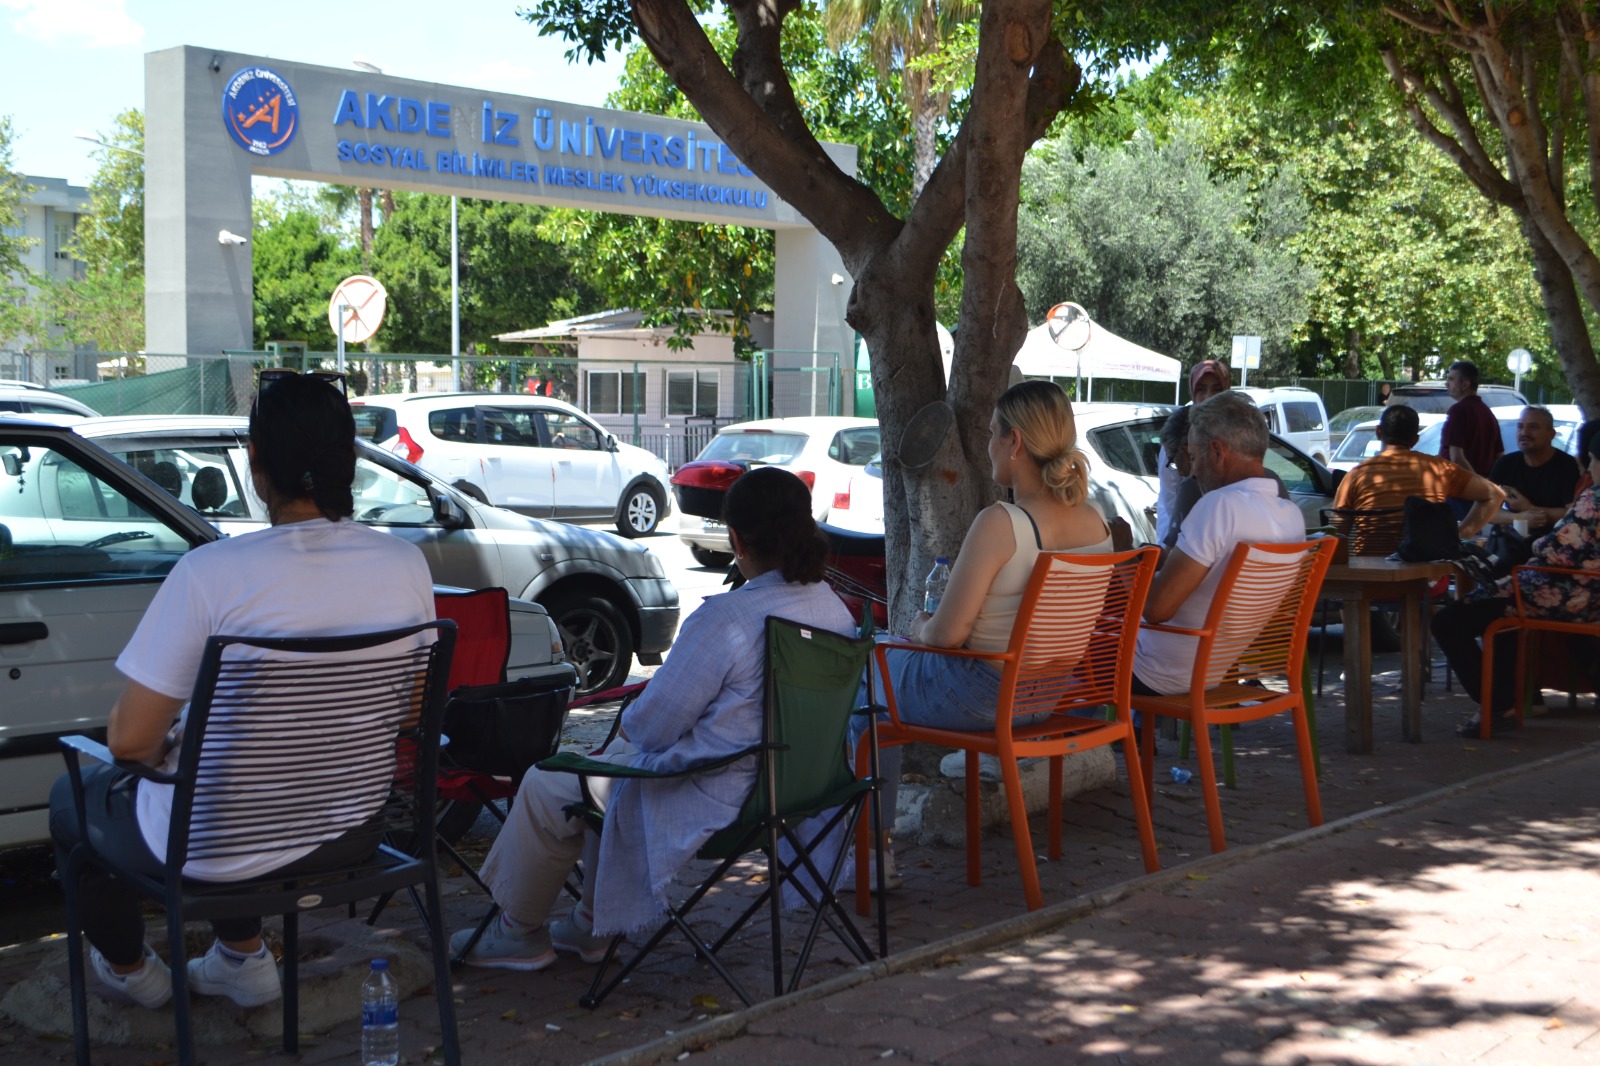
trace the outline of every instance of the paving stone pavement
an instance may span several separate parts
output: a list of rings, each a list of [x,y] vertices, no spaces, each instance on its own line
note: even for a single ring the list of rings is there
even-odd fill
[[[1009,832],[985,835],[982,886],[967,886],[959,849],[905,848],[896,852],[908,884],[890,897],[891,960],[862,969],[832,939],[821,940],[800,993],[749,1012],[687,948],[671,946],[593,1013],[575,1005],[593,969],[567,958],[540,975],[461,969],[453,984],[466,1063],[554,1063],[698,1060],[786,1063],[893,1061],[1324,1063],[1600,1061],[1600,1008],[1591,974],[1600,958],[1600,889],[1595,871],[1600,827],[1600,721],[1587,697],[1572,711],[1560,699],[1513,740],[1459,741],[1450,729],[1471,711],[1460,695],[1429,691],[1422,744],[1400,741],[1395,675],[1375,681],[1377,751],[1347,755],[1337,681],[1319,706],[1324,812],[1337,831],[1309,834],[1288,725],[1258,722],[1237,732],[1239,787],[1223,796],[1231,851],[1209,857],[1198,784],[1174,785],[1175,744],[1163,741],[1155,809],[1164,874],[1143,879],[1125,784],[1069,800],[1064,859],[1040,865],[1047,910],[1025,913]],[[67,970],[61,940],[0,948],[0,995],[20,985],[59,988]],[[72,1049],[42,1015],[0,1022],[0,1053],[8,1064],[65,1061]],[[424,989],[402,1003],[402,1062],[437,1061],[438,1032],[432,997]],[[329,1032],[308,1038],[297,1060],[306,1064],[357,1060],[357,1002]],[[729,947],[733,969],[758,987],[767,944],[762,925]],[[206,1064],[286,1059],[268,1039],[201,1048]],[[148,1066],[173,1060],[170,1045],[97,1046],[96,1062]],[[482,914],[483,899],[459,876],[447,885],[449,924],[459,928]],[[711,897],[712,918],[726,917],[759,890],[752,865],[732,887]],[[379,924],[386,934],[424,943],[425,934],[408,904],[394,903]],[[346,941],[370,935],[353,923],[319,915],[306,933]]]

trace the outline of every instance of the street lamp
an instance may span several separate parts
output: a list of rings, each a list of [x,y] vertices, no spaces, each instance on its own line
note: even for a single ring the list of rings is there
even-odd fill
[[[141,151],[106,142],[96,135],[83,131],[75,131],[72,136],[77,139],[90,143],[102,148],[143,158],[145,154]]]
[[[458,197],[452,194],[451,201],[451,341],[452,363],[452,391],[460,391],[461,385],[459,310],[459,246],[457,215]],[[351,60],[353,66],[364,71],[380,75],[384,73],[383,69],[365,57],[357,56]]]

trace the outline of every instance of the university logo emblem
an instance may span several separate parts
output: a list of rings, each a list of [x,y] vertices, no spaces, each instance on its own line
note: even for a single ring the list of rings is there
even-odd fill
[[[231,136],[239,146],[256,155],[268,156],[278,153],[290,143],[298,124],[298,106],[294,92],[286,81],[276,73],[263,67],[254,66],[241,69],[226,84],[221,102],[224,122]]]

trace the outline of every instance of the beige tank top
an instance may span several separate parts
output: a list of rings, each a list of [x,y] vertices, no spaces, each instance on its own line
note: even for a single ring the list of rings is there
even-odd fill
[[[1035,563],[1043,549],[1036,526],[1025,510],[1011,503],[1001,503],[1011,520],[1016,549],[994,578],[977,615],[965,646],[974,650],[990,652],[1004,651],[1008,647],[1014,622]],[[1113,551],[1111,532],[1108,527],[1101,542],[1070,549],[1074,554],[1098,554]]]

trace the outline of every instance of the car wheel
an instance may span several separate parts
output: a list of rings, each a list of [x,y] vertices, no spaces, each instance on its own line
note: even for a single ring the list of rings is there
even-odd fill
[[[660,493],[646,484],[640,484],[630,488],[619,504],[617,526],[619,533],[625,537],[634,538],[646,536],[655,532],[659,524],[662,510],[662,498]]]
[[[730,553],[720,552],[697,545],[691,545],[690,550],[692,557],[700,566],[713,569],[724,569],[733,563],[734,556]]]
[[[473,483],[464,480],[456,482],[451,486],[458,491],[486,505],[490,505],[490,501],[485,492]]]
[[[576,695],[583,696],[625,684],[631,668],[634,650],[631,630],[618,608],[602,595],[554,595],[544,605],[558,628],[567,659],[578,671]]]
[[[436,807],[436,835],[443,842],[454,845],[475,825],[483,810],[483,804],[469,801],[443,800]]]

